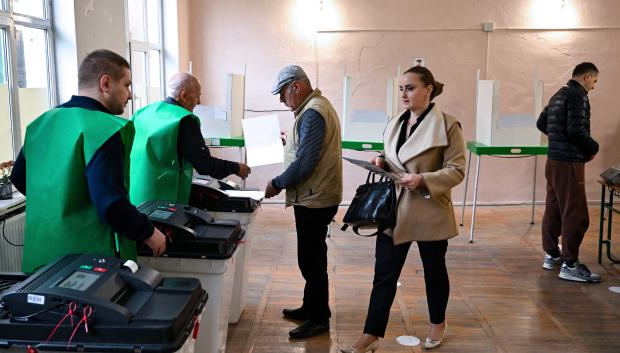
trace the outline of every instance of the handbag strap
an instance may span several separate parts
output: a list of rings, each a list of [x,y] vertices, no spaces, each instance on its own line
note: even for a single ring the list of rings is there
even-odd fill
[[[371,237],[376,236],[383,232],[386,228],[379,227],[374,233],[368,234],[363,234],[359,233],[359,229],[361,229],[357,226],[352,226],[352,229],[354,232],[356,234],[363,237]],[[342,231],[346,231],[346,228],[347,230],[349,226],[350,225],[345,223],[341,228]]]
[[[375,173],[371,171],[369,171],[367,176],[366,183],[367,184],[374,183],[375,181]],[[372,175],[372,180],[371,178]]]
[[[353,226],[352,229],[354,232],[356,234],[363,237],[371,237],[376,236],[383,232],[385,229],[378,228],[374,233],[370,234],[363,234],[359,233],[359,227],[357,226]]]

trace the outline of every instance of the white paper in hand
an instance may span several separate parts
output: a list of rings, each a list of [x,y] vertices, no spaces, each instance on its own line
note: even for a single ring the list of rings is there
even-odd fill
[[[247,160],[247,165],[251,167],[263,165],[283,163],[283,148],[280,136],[280,128],[277,114],[259,117],[246,119],[242,120],[243,131],[245,143]]]

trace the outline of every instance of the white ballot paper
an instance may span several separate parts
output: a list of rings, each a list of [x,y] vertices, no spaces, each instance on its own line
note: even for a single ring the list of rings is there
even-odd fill
[[[400,180],[402,178],[398,174],[389,172],[374,165],[369,162],[362,160],[354,159],[346,157],[341,157],[347,161],[363,168],[379,175],[387,177],[396,181]]]
[[[247,161],[247,165],[251,167],[263,165],[275,164],[283,162],[283,148],[282,141],[280,137],[280,129],[278,115],[268,115],[266,116],[257,117],[242,120],[243,131],[245,142]]]
[[[230,197],[239,197],[250,198],[255,200],[260,201],[264,198],[265,193],[264,191],[244,190],[225,190],[224,192]]]

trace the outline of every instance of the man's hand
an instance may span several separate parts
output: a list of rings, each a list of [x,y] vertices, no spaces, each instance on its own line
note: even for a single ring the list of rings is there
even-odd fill
[[[144,242],[153,250],[153,256],[156,257],[161,256],[166,250],[166,237],[156,228],[154,228],[154,233]]]
[[[271,181],[269,181],[265,189],[265,196],[266,198],[270,198],[279,194],[282,190],[274,187]]]
[[[382,169],[385,169],[385,159],[382,157],[381,156],[377,156],[377,157],[372,158],[369,162],[374,165]]]
[[[405,188],[411,191],[415,190],[416,189],[420,186],[422,185],[423,181],[422,175],[420,174],[414,174],[404,173],[401,179],[397,181],[396,182],[400,184]]]
[[[248,177],[248,176],[251,172],[251,168],[245,164],[241,163],[239,163],[239,171],[236,175],[244,179]]]

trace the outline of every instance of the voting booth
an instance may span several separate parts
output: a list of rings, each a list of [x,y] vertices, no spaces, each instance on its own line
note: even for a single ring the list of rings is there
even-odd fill
[[[397,78],[387,78],[386,102],[386,111],[360,109],[352,108],[352,77],[345,75],[343,86],[342,134],[342,139],[346,141],[379,142],[383,142],[383,133],[388,120],[398,113],[398,82]]]
[[[242,126],[242,120],[244,116],[245,102],[245,75],[228,73],[226,81],[226,106],[222,107],[205,105],[197,105],[193,112],[201,120],[201,131],[203,136],[211,138],[224,138],[239,137],[243,135]]]
[[[479,70],[477,74],[476,103],[475,107],[476,115],[476,141],[489,146],[537,146],[541,145],[541,134],[536,126],[536,122],[543,108],[543,82],[539,80],[534,81],[533,88],[533,103],[531,111],[522,113],[512,113],[508,114],[500,112],[500,81],[496,80],[479,80]]]

